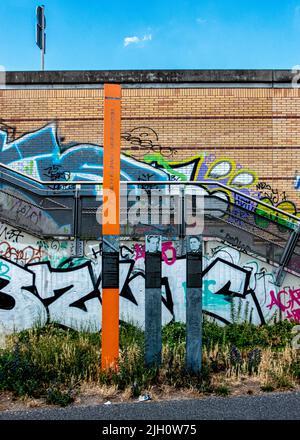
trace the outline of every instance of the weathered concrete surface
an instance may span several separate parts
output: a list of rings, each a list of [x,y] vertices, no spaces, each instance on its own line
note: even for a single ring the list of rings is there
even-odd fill
[[[136,84],[140,83],[147,84],[188,83],[194,84],[201,83],[264,83],[268,84],[277,83],[291,83],[293,75],[292,70],[112,70],[108,71],[100,70],[92,71],[29,71],[7,72],[6,81],[8,85],[69,84],[98,84],[105,83]]]
[[[200,373],[201,369],[202,359],[202,343],[201,345],[202,337],[202,288],[191,288],[187,287],[186,292],[186,364],[186,369],[194,373]]]

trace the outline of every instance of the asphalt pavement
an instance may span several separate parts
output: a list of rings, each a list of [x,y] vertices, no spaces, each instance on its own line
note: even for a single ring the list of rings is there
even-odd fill
[[[189,400],[156,401],[127,403],[118,403],[109,405],[79,406],[70,406],[66,408],[54,408],[32,409],[25,411],[0,411],[0,420],[148,420],[262,420],[300,420],[300,392],[287,392],[285,393],[273,393],[256,396],[218,397],[211,397]]]

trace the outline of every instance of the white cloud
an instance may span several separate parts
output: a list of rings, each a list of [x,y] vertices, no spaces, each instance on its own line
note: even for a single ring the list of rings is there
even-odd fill
[[[136,37],[138,36],[126,37],[124,39],[124,45],[125,47],[131,44],[137,44],[141,43],[145,41],[151,41],[152,39],[152,35],[150,34],[146,34],[148,35],[144,35],[142,38]]]
[[[125,37],[124,40],[124,46],[128,46],[128,45],[133,43],[137,43],[141,40],[137,37],[136,36],[132,37]]]
[[[200,17],[196,19],[196,22],[199,24],[203,24],[207,23],[207,20],[203,18]]]

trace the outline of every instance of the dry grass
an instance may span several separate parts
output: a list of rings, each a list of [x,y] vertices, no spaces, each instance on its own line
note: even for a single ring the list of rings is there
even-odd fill
[[[214,394],[221,396],[243,394],[255,394],[270,390],[287,390],[300,387],[300,351],[292,349],[289,344],[277,338],[275,329],[260,329],[255,331],[265,335],[271,334],[271,341],[277,341],[278,347],[266,347],[264,336],[263,346],[254,349],[247,345],[239,349],[221,334],[218,328],[212,328],[213,336],[203,348],[203,366],[201,375],[196,376],[188,373],[185,368],[185,345],[182,328],[168,329],[167,336],[163,341],[162,364],[159,369],[144,367],[143,334],[127,326],[121,335],[120,359],[118,371],[103,372],[100,368],[100,350],[101,344],[100,335],[63,330],[54,326],[42,329],[34,329],[6,338],[6,348],[0,351],[0,399],[0,410],[12,404],[14,397],[20,405],[29,408],[44,406],[46,402],[64,405],[72,403],[80,405],[104,403],[108,400],[114,402],[137,401],[139,394],[149,393],[153,400],[199,398]],[[232,328],[227,331],[236,341],[241,336],[235,333]],[[243,331],[251,337],[252,326],[248,328],[244,326]],[[288,340],[288,333],[280,327],[284,340]],[[1,398],[11,392],[12,399]],[[217,342],[212,338],[216,336]]]

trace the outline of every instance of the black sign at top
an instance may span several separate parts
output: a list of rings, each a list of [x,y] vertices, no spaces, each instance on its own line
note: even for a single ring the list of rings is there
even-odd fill
[[[159,252],[146,252],[145,257],[145,287],[148,288],[160,288],[161,286],[161,253]]]
[[[103,252],[102,257],[102,288],[119,288],[119,252]]]
[[[191,252],[187,253],[187,261],[186,259],[187,268],[186,266],[187,272],[187,287],[190,288],[201,288],[202,286],[202,253],[189,253]]]

